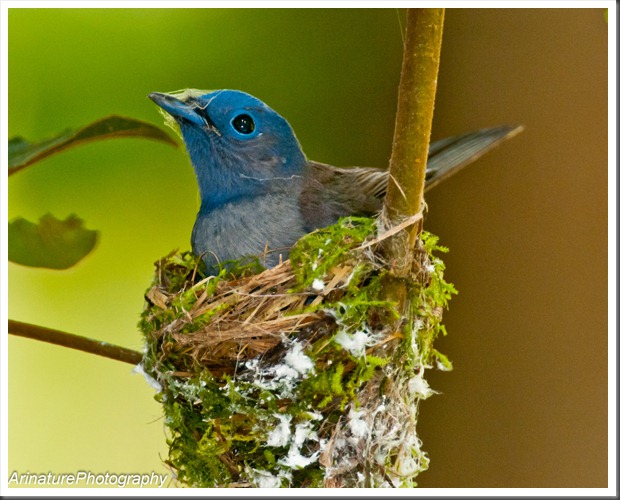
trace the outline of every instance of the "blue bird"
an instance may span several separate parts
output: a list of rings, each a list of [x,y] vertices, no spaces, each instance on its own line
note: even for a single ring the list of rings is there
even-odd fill
[[[289,250],[300,237],[318,228],[333,224],[341,217],[350,215],[371,216],[380,210],[387,185],[388,175],[384,170],[360,167],[340,168],[308,160],[289,123],[280,115],[260,100],[244,92],[233,90],[221,90],[210,92],[189,89],[178,93],[152,93],[148,96],[177,122],[191,160],[199,186],[201,205],[193,228],[191,240],[193,252],[202,258],[211,274],[216,274],[222,263],[257,255],[267,267],[272,267],[288,257]],[[519,132],[522,127],[502,126],[441,140],[430,145],[427,172],[426,191],[505,139]]]

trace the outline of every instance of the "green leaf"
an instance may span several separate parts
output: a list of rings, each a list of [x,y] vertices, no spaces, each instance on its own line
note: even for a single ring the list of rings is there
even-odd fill
[[[32,143],[21,137],[10,138],[8,145],[9,167],[9,176],[30,165],[52,155],[73,147],[90,142],[111,138],[126,137],[142,137],[157,140],[171,144],[177,147],[177,143],[165,132],[159,128],[149,123],[134,119],[115,115],[111,115],[78,129],[70,129],[55,137],[36,143]]]
[[[41,267],[53,269],[66,269],[73,266],[91,252],[97,241],[98,235],[97,231],[85,229],[82,220],[72,214],[62,221],[50,214],[43,215],[37,224],[20,217],[15,219],[9,223],[8,234],[8,260],[18,264],[33,267]]]

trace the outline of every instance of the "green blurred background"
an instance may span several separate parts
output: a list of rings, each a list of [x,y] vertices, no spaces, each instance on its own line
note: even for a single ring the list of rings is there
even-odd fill
[[[449,247],[447,276],[460,290],[445,318],[449,334],[437,347],[454,361],[454,372],[431,374],[431,386],[443,393],[421,404],[419,431],[431,460],[431,469],[418,477],[422,487],[604,487],[607,482],[607,27],[602,10],[475,9],[447,11],[433,138],[504,123],[524,123],[526,131],[426,196],[430,209],[426,226]],[[147,93],[185,88],[237,88],[260,97],[289,120],[309,158],[338,165],[388,166],[401,58],[403,12],[394,10],[270,9],[9,9],[9,134],[38,140],[116,112],[161,125],[161,119]],[[95,252],[65,273],[8,265],[10,318],[77,333],[138,349],[142,346],[136,326],[155,260],[175,248],[187,249],[198,201],[196,184],[185,151],[147,140],[121,139],[93,144],[53,157],[9,179],[9,219],[20,215],[34,221],[48,211],[62,218],[74,212],[102,234]],[[149,473],[166,471],[161,461],[167,454],[161,413],[151,388],[125,364],[25,339],[9,338],[9,471]]]

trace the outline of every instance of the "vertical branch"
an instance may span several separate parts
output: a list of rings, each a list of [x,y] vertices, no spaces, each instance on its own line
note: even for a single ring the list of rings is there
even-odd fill
[[[391,158],[389,168],[390,176],[383,211],[383,219],[387,227],[391,227],[416,214],[420,209],[423,198],[424,184],[435,98],[445,9],[437,8],[422,8],[420,9],[408,9],[404,51],[399,88],[397,113]],[[407,276],[411,268],[413,247],[422,224],[413,224],[407,229],[388,239],[384,250],[395,276]]]

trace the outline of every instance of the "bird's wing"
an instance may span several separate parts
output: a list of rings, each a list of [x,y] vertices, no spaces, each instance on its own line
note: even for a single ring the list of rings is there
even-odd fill
[[[327,164],[311,161],[310,160],[311,176],[319,181],[322,185],[337,184],[339,188],[349,191],[354,190],[359,193],[363,193],[363,198],[372,198],[381,199],[385,194],[387,183],[387,171],[375,168],[365,167],[356,167],[340,168]]]
[[[387,172],[379,169],[358,167],[346,168],[339,168],[318,162],[308,161],[309,171],[304,180],[304,184],[300,196],[300,208],[307,225],[308,231],[335,223],[341,217],[349,215],[358,216],[370,216],[375,214],[380,210],[387,185]]]

